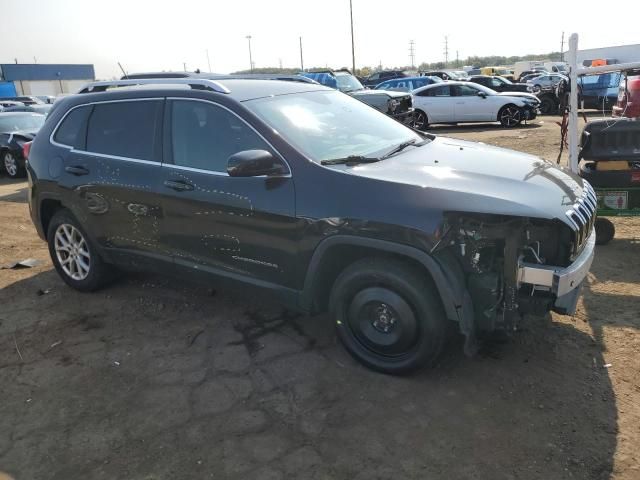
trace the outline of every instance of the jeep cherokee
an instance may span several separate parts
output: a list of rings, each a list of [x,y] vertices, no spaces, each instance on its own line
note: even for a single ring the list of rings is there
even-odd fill
[[[419,133],[344,94],[320,85],[266,80],[153,79],[94,83],[57,103],[31,147],[28,160],[30,212],[40,236],[47,241],[54,267],[65,282],[80,291],[93,291],[112,279],[114,270],[152,270],[209,282],[222,278],[268,289],[290,308],[311,314],[330,310],[340,339],[354,357],[379,372],[400,373],[434,362],[443,347],[449,327],[455,324],[466,337],[465,350],[472,354],[479,336],[495,330],[513,329],[521,314],[555,311],[571,315],[593,257],[596,196],[586,181],[537,157],[484,145]]]

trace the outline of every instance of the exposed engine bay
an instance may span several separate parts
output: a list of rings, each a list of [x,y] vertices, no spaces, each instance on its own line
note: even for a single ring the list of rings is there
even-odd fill
[[[508,331],[516,328],[518,319],[523,315],[529,313],[541,315],[553,309],[556,296],[550,287],[521,283],[518,278],[519,264],[529,264],[564,267],[570,264],[573,247],[573,231],[561,222],[515,217],[488,215],[450,214],[445,222],[440,240],[434,249],[435,254],[451,268],[453,259],[460,270],[473,305],[475,322],[474,329],[478,335],[500,329]]]

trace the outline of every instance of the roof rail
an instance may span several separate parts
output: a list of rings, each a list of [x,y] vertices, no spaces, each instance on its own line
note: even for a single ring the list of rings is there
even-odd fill
[[[229,94],[230,90],[218,82],[213,80],[198,78],[154,78],[150,79],[136,79],[92,82],[81,88],[78,92],[79,94],[86,93],[104,92],[111,87],[142,86],[143,85],[188,85],[193,89],[208,90],[220,93]]]

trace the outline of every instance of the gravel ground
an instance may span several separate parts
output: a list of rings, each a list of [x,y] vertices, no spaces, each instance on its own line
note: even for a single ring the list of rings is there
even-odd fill
[[[0,264],[29,257],[44,260],[38,268],[0,271],[0,469],[21,479],[281,479],[640,479],[640,331],[640,219],[616,219],[617,237],[609,246],[598,247],[588,286],[575,316],[528,317],[511,342],[485,346],[475,358],[464,357],[460,339],[454,339],[436,368],[401,378],[379,375],[356,364],[337,343],[328,317],[292,316],[267,299],[240,291],[194,286],[172,279],[143,275],[130,276],[95,294],[82,294],[67,288],[52,269],[45,244],[35,235],[25,201],[26,183],[0,179]],[[555,160],[559,147],[558,118],[544,117],[530,125],[508,131],[493,126],[435,127],[433,132],[509,147]]]

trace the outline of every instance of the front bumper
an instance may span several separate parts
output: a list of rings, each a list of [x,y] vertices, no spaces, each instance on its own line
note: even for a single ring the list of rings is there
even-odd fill
[[[573,263],[567,267],[559,267],[520,262],[518,268],[518,283],[532,285],[539,289],[551,292],[556,298],[554,305],[554,310],[560,313],[571,315],[575,312],[578,298],[584,281],[589,271],[594,257],[596,234],[594,228],[582,251]]]
[[[396,120],[408,126],[412,126],[414,121],[414,109],[410,108],[409,110],[402,112],[398,113],[388,114]]]

